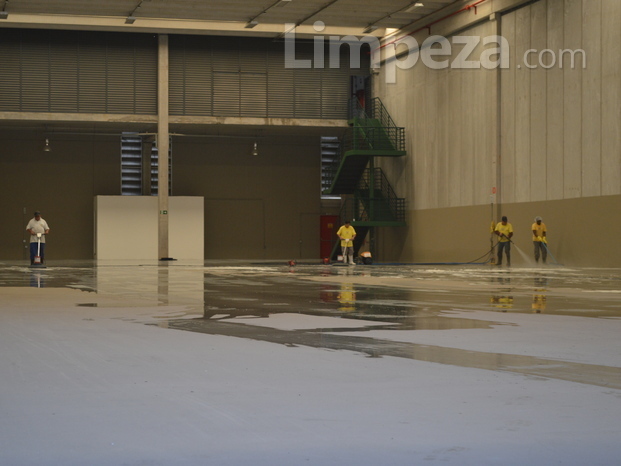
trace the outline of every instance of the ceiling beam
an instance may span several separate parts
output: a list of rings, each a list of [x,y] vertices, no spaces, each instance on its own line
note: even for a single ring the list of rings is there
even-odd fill
[[[261,37],[272,37],[284,35],[285,29],[285,24],[276,24],[262,23],[251,29],[246,28],[247,22],[237,22],[199,21],[143,18],[137,17],[131,23],[127,23],[127,17],[92,16],[29,14],[11,13],[7,20],[0,23],[0,27],[28,28],[37,29],[55,29],[152,33],[175,34],[220,35],[237,35]],[[311,38],[315,36],[330,35],[342,36],[347,35],[360,35],[360,28],[356,27],[327,26],[324,30],[318,31],[311,25],[301,25],[296,28],[296,37],[301,38]],[[377,35],[383,34],[384,29],[377,29]]]

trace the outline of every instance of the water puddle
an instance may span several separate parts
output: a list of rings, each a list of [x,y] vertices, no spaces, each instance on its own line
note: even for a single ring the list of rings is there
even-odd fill
[[[148,324],[173,329],[271,342],[291,347],[304,346],[333,350],[357,351],[370,357],[397,357],[481,369],[505,371],[617,388],[621,388],[620,368],[582,362],[565,362],[550,356],[506,353],[450,347],[438,336],[456,332],[460,335],[490,335],[529,323],[542,326],[548,339],[556,323],[565,323],[573,317],[614,321],[621,320],[621,269],[576,269],[557,267],[536,268],[532,267],[506,268],[483,266],[381,266],[333,267],[328,265],[290,266],[284,265],[248,265],[187,266],[170,264],[166,266],[53,266],[35,271],[18,265],[0,265],[0,287],[17,287],[46,288],[70,288],[88,293],[88,297],[74,303],[79,307],[153,307],[161,309]],[[407,332],[411,335],[432,335],[425,344],[388,337],[383,333]],[[501,315],[521,316],[522,320],[500,319]],[[467,313],[486,312],[472,319]],[[557,320],[524,321],[538,317]]]
[[[324,349],[354,351],[373,357],[396,357],[464,367],[488,370],[495,370],[569,381],[617,389],[621,389],[621,370],[616,367],[560,361],[522,355],[490,353],[437,346],[381,340],[362,336],[341,336],[335,333],[338,329],[295,330],[291,331],[262,327],[259,332],[254,326],[208,319],[170,320],[165,323],[166,328],[209,334],[249,339],[279,344],[291,347],[304,346]]]

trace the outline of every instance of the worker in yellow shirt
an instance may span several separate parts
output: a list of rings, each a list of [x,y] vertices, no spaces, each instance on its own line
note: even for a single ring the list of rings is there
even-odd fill
[[[344,225],[341,226],[337,232],[337,236],[340,238],[343,258],[343,262],[346,264],[355,265],[353,258],[354,240],[356,236],[356,230],[351,226],[351,222],[347,220]]]
[[[507,261],[507,266],[511,266],[511,258],[510,254],[511,242],[511,238],[513,235],[513,229],[506,216],[503,216],[500,222],[496,226],[494,233],[499,236],[498,249],[498,257],[497,264],[498,266],[502,265],[502,261],[503,251],[504,250],[506,255]]]
[[[535,219],[535,223],[532,224],[532,228],[534,248],[534,254],[537,264],[541,255],[543,264],[545,264],[547,259],[547,249],[546,245],[547,241],[547,232],[546,225],[542,221],[541,217],[537,216]]]

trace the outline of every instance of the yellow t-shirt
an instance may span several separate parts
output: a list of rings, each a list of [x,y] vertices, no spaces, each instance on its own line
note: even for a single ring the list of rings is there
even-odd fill
[[[351,226],[342,225],[337,232],[337,236],[342,238],[341,241],[341,246],[346,247],[353,246],[353,241],[345,241],[345,239],[352,240],[356,236],[356,232],[354,228],[350,225]]]
[[[512,224],[508,223],[505,225],[502,224],[502,222],[499,222],[494,230],[498,232],[502,235],[498,238],[500,242],[508,242],[509,238],[508,237],[510,233],[514,233],[513,232]],[[504,235],[506,236],[501,236]]]
[[[545,232],[547,232],[545,224],[542,222],[539,226],[536,222],[531,226],[531,231],[535,231],[536,233],[537,234],[533,236],[533,241],[538,241],[536,237],[543,237]]]

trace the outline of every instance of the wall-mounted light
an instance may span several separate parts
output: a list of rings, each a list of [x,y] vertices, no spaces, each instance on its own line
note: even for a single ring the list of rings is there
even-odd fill
[[[251,154],[253,156],[257,156],[259,155],[258,150],[258,144],[255,140]]]
[[[0,19],[7,19],[9,14],[7,11],[0,11]]]
[[[404,11],[409,13],[416,9],[424,6],[425,5],[421,2],[415,2],[412,4],[407,8]]]
[[[259,23],[258,21],[254,20],[246,23],[245,28],[249,28],[250,29],[256,27]]]
[[[134,16],[128,16],[125,21],[125,24],[133,24],[136,20],[137,18]]]
[[[47,137],[45,140],[45,145],[43,149],[44,152],[51,152],[52,150],[49,143],[49,139]]]

